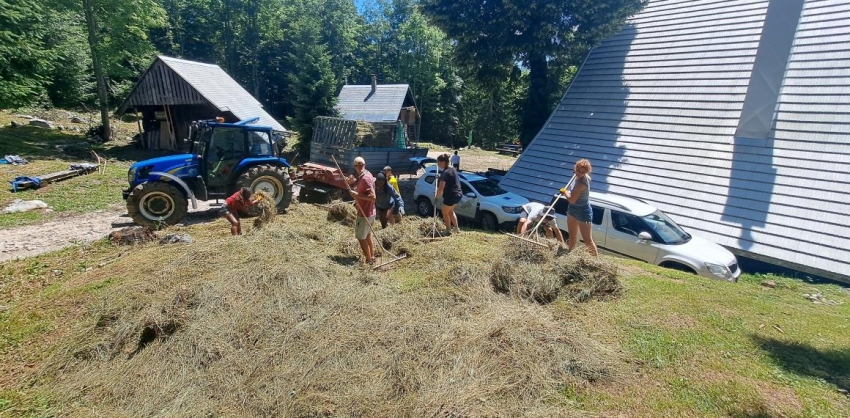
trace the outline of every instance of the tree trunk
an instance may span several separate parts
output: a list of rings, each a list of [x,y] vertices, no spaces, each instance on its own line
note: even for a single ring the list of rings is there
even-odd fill
[[[548,64],[545,54],[535,53],[530,55],[528,60],[529,74],[529,85],[526,105],[522,115],[522,119],[520,139],[524,147],[528,145],[543,126],[551,113],[549,93],[548,72]]]
[[[97,91],[101,117],[103,141],[108,141],[111,137],[111,130],[109,112],[108,95],[105,75],[103,69],[99,49],[99,44],[96,32],[97,31],[96,24],[97,26],[92,0],[82,0],[88,32],[88,43],[90,47],[91,54],[94,71],[97,84]]]

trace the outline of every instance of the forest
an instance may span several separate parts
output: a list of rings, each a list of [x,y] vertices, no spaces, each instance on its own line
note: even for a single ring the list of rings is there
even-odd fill
[[[380,84],[409,83],[422,114],[422,137],[430,142],[459,146],[470,139],[483,148],[506,141],[530,142],[551,113],[590,48],[620,29],[628,17],[640,10],[647,0],[104,0],[0,0],[0,108],[43,107],[100,109],[104,123],[132,87],[134,82],[158,54],[217,64],[259,100],[272,115],[297,132],[307,133],[315,115],[332,115],[336,96],[343,84],[368,84],[374,73]]]

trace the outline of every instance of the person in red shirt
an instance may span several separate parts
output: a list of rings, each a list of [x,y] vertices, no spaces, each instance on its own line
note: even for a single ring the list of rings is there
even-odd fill
[[[365,161],[361,156],[354,159],[354,167],[356,176],[349,176],[348,183],[352,186],[354,186],[354,190],[350,190],[350,195],[355,199],[357,211],[357,215],[355,227],[355,235],[360,245],[367,263],[371,265],[374,261],[375,250],[371,235],[372,230],[371,226],[375,219],[376,215],[376,209],[375,204],[376,196],[375,191],[374,178],[369,171],[365,169]]]
[[[225,209],[225,217],[231,224],[231,231],[232,235],[242,235],[240,218],[239,213],[250,207],[257,203],[257,199],[252,199],[253,193],[249,188],[243,187],[225,200],[226,204]]]

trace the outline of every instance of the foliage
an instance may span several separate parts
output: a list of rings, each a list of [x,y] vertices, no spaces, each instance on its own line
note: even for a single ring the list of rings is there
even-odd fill
[[[42,15],[42,8],[38,2],[30,0],[0,0],[0,108],[25,105],[35,102],[44,94],[44,87],[47,81],[45,76],[51,67],[47,52],[41,38],[45,31]]]
[[[618,30],[628,17],[641,9],[646,0],[508,0],[496,2],[477,0],[425,0],[424,9],[436,25],[443,29],[457,44],[457,54],[462,63],[474,69],[476,77],[485,83],[507,78],[513,64],[518,62],[528,69],[527,94],[522,108],[521,137],[524,144],[528,144],[543,124],[553,108],[558,94],[562,89],[560,72],[581,59],[590,47]]]

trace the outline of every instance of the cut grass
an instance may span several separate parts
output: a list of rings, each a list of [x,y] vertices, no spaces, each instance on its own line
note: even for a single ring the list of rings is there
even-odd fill
[[[60,213],[83,213],[114,208],[122,204],[121,191],[128,187],[126,175],[130,164],[137,159],[147,158],[155,154],[134,149],[126,139],[136,129],[135,125],[114,121],[118,139],[99,145],[91,145],[81,133],[45,129],[25,126],[13,128],[8,125],[12,120],[25,125],[27,120],[12,116],[12,111],[0,111],[0,157],[7,155],[19,155],[29,160],[29,164],[21,166],[0,165],[0,178],[4,185],[0,191],[0,210],[16,199],[31,200],[42,200],[52,208],[54,212],[38,211],[0,215],[0,228],[6,228],[39,223],[54,219]],[[18,176],[39,176],[69,169],[70,163],[93,162],[93,157],[89,155],[88,149],[93,149],[107,160],[104,174],[94,173],[51,184],[39,189],[13,193],[7,182]],[[73,125],[67,121],[59,121],[66,126]],[[65,153],[64,149],[72,150]]]
[[[850,363],[850,293],[836,285],[815,285],[773,276],[777,288],[761,287],[762,277],[746,275],[736,284],[715,281],[617,258],[626,289],[619,299],[578,304],[562,298],[546,306],[494,292],[487,274],[507,237],[471,231],[413,249],[413,257],[382,273],[358,268],[352,228],[326,221],[327,211],[295,204],[289,213],[244,237],[229,237],[225,220],[184,228],[197,242],[186,246],[143,245],[132,250],[101,243],[0,265],[0,303],[7,308],[0,318],[3,335],[14,336],[0,347],[0,411],[13,415],[238,415],[419,416],[440,413],[461,415],[620,416],[845,416],[849,409]],[[801,295],[817,290],[841,305],[815,305]]]

